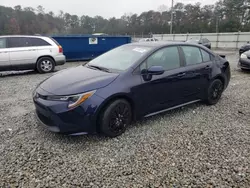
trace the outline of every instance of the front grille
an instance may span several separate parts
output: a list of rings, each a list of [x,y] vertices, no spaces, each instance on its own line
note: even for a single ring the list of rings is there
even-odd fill
[[[241,62],[240,65],[242,68],[246,68],[249,69],[250,68],[250,64]]]
[[[248,63],[242,62],[239,64],[243,67],[250,68],[250,64]]]
[[[42,114],[38,111],[37,112],[38,117],[45,125],[50,126],[55,126],[52,120]]]

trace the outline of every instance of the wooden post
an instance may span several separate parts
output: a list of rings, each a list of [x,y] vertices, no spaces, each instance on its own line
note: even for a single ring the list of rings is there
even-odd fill
[[[218,47],[219,37],[219,33],[217,33],[216,46],[217,49]]]
[[[238,49],[238,45],[239,41],[240,31],[238,31],[237,36],[236,45],[236,49]]]

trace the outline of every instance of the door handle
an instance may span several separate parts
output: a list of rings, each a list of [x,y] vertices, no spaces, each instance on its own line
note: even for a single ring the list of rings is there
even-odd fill
[[[206,69],[210,69],[211,68],[208,64],[205,68]]]
[[[35,49],[31,49],[28,51],[35,51]]]
[[[186,73],[180,73],[176,76],[181,77],[182,77],[186,75]]]

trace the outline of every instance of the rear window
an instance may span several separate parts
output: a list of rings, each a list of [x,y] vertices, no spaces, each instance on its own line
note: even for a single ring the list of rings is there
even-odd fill
[[[56,45],[60,46],[60,44],[55,40],[56,39],[50,38],[52,41],[56,43]]]
[[[30,38],[30,43],[31,41],[32,46],[51,46],[51,44],[50,44],[44,40],[39,38]]]

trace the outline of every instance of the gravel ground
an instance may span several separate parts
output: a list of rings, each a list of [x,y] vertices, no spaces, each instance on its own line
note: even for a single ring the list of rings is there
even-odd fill
[[[237,53],[232,51],[226,54],[231,63],[232,71],[232,79],[220,102],[215,106],[207,106],[203,104],[196,104],[169,112],[137,123],[129,128],[125,134],[115,139],[106,138],[90,135],[75,137],[64,136],[51,133],[36,124],[33,112],[34,108],[31,97],[31,93],[37,84],[51,74],[40,75],[33,72],[17,73],[1,73],[0,82],[0,187],[113,187],[224,187],[250,187],[250,101],[250,86],[249,82],[250,74],[236,69]],[[81,63],[69,63],[57,69],[64,69]]]

